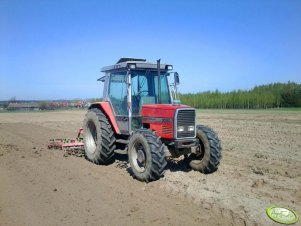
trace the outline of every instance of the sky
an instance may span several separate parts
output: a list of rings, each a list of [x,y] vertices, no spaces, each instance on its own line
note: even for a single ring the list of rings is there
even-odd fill
[[[162,63],[174,64],[174,68],[180,75],[179,92],[184,93],[192,93],[212,90],[228,91],[240,89],[251,89],[256,85],[292,81],[301,83],[301,0],[226,0],[180,0],[139,0],[88,0],[0,0],[0,100],[8,100],[14,97],[20,100],[40,100],[86,98],[97,98],[102,97],[103,84],[96,81],[102,74],[99,68],[116,63],[120,57],[130,57],[143,58],[153,61],[160,59]]]

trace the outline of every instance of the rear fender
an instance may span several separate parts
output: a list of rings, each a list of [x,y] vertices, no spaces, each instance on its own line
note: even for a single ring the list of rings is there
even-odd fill
[[[114,115],[113,111],[109,102],[97,102],[90,105],[89,109],[96,108],[97,108],[103,111],[104,114],[108,117],[110,122],[113,127],[114,131],[116,134],[120,134],[120,130],[119,129],[115,118]]]

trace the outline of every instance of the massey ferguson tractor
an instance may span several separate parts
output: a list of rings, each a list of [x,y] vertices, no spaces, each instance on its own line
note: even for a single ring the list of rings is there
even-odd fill
[[[192,169],[207,174],[216,171],[222,157],[221,153],[222,147],[219,139],[214,131],[204,125],[196,125],[196,110],[190,106],[182,105],[176,98],[176,88],[179,83],[179,76],[177,72],[172,72],[174,66],[167,64],[160,64],[160,59],[155,63],[148,62],[144,59],[126,58],[121,58],[116,64],[102,68],[104,76],[97,80],[104,82],[103,101],[91,104],[85,117],[83,125],[84,133],[83,138],[86,158],[96,164],[108,164],[113,162],[116,149],[123,151],[128,157],[133,176],[139,180],[148,182],[158,180],[164,173],[167,156],[177,158],[183,155],[186,161]],[[174,74],[174,84],[169,84],[167,78]]]

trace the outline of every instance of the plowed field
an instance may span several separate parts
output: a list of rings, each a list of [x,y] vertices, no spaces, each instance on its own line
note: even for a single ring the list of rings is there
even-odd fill
[[[223,158],[217,172],[209,175],[205,175],[189,170],[181,159],[168,161],[165,176],[158,181],[147,184],[134,180],[128,172],[127,156],[117,155],[115,163],[108,166],[95,165],[82,158],[73,156],[65,157],[61,151],[47,149],[47,142],[49,138],[74,137],[84,118],[85,111],[40,112],[16,113],[0,113],[0,225],[164,225],[277,225],[266,216],[265,210],[272,205],[290,206],[301,216],[301,111],[290,111],[275,110],[271,111],[198,111],[198,123],[210,126],[218,133],[223,145]]]

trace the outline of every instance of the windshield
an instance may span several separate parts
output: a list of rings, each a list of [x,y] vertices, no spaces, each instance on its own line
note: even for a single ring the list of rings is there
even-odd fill
[[[147,70],[149,71],[133,71],[131,72],[132,78],[132,95],[138,97],[143,100],[147,100],[151,102],[152,103],[158,103],[158,76],[157,71],[151,71]],[[161,72],[161,103],[163,104],[167,104],[171,103],[167,78],[166,72]]]
[[[141,117],[141,110],[143,105],[148,104],[158,104],[158,76],[157,71],[147,71],[131,71],[132,103],[132,128],[140,128],[142,124]],[[160,76],[161,78],[161,104],[170,104],[170,97],[167,77],[166,72],[161,72]]]

